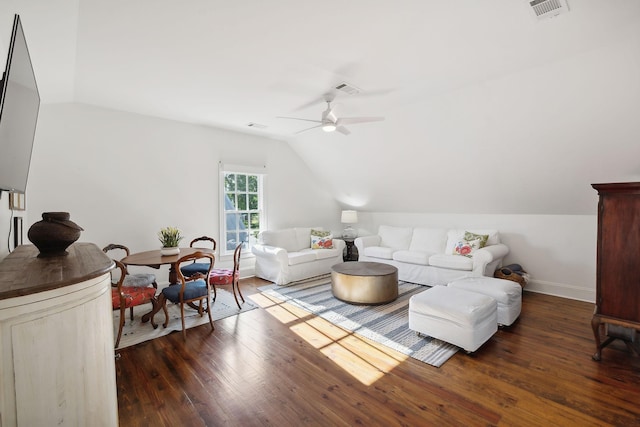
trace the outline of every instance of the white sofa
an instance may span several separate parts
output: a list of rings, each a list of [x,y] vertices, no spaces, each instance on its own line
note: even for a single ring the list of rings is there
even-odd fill
[[[252,252],[255,256],[255,276],[281,285],[329,273],[333,265],[343,262],[343,251],[345,247],[345,241],[338,239],[333,239],[333,249],[311,249],[311,230],[322,230],[322,227],[306,227],[304,228],[291,228],[279,230],[267,230],[260,233],[258,237],[258,243],[252,247]]]
[[[436,285],[446,285],[450,282],[467,277],[493,276],[495,270],[509,251],[508,247],[501,243],[498,231],[491,229],[452,229],[397,227],[381,225],[377,235],[364,236],[356,238],[354,243],[358,251],[360,261],[367,261],[387,263],[397,267],[399,280],[431,286]],[[465,237],[465,232],[488,236],[485,246],[475,250],[468,256],[454,254],[454,247]]]

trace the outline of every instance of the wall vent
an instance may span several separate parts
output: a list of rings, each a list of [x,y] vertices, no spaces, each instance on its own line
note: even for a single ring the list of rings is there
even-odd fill
[[[350,95],[353,95],[361,92],[361,90],[350,84],[345,82],[343,82],[339,84],[334,88],[336,89],[346,93]]]
[[[541,20],[551,18],[563,13],[565,13],[569,11],[568,5],[566,0],[528,0],[531,10],[534,16],[537,20]]]
[[[265,125],[259,124],[257,123],[251,122],[246,125],[249,127],[251,127],[257,129],[265,129],[268,127]]]

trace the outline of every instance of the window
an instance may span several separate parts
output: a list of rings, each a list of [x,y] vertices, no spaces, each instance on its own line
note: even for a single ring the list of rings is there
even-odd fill
[[[224,236],[224,244],[220,246],[221,255],[231,255],[239,243],[243,243],[243,253],[250,253],[251,246],[256,243],[258,234],[266,223],[264,211],[264,200],[263,191],[265,174],[252,172],[252,168],[226,165],[221,168],[221,223],[221,236]]]

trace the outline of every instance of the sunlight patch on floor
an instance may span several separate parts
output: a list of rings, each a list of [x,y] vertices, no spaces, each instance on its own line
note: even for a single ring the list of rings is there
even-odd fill
[[[361,338],[351,332],[341,328],[322,318],[285,302],[262,294],[252,295],[254,301],[274,317],[284,324],[290,324],[291,330],[360,382],[366,385],[371,385],[407,358],[407,356],[372,341]]]
[[[282,302],[274,298],[266,296],[262,294],[251,295],[253,301],[282,323],[287,324],[295,322],[304,317],[310,316],[310,313],[288,304],[286,309],[282,306]]]
[[[307,322],[304,322],[299,324],[291,326],[291,330],[310,344],[317,349],[321,349],[332,344],[335,340],[314,327]]]
[[[321,352],[336,364],[364,385],[371,385],[384,376],[385,373],[379,370],[374,366],[364,361],[360,358],[338,343],[334,343],[322,349]]]

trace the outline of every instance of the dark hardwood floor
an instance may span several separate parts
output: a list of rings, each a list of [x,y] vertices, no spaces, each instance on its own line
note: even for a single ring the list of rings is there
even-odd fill
[[[624,343],[618,342],[603,350],[603,360],[597,363],[590,358],[595,349],[590,324],[593,304],[525,292],[521,317],[513,326],[500,330],[473,355],[459,352],[439,368],[429,366],[357,337],[287,305],[275,303],[258,294],[256,288],[267,283],[257,279],[244,279],[241,284],[245,297],[253,293],[261,308],[215,322],[215,331],[211,332],[208,324],[188,330],[186,342],[176,333],[119,351],[121,357],[116,361],[120,425],[125,426],[308,426],[397,426],[454,425],[555,426],[640,425],[640,357],[629,353]]]

